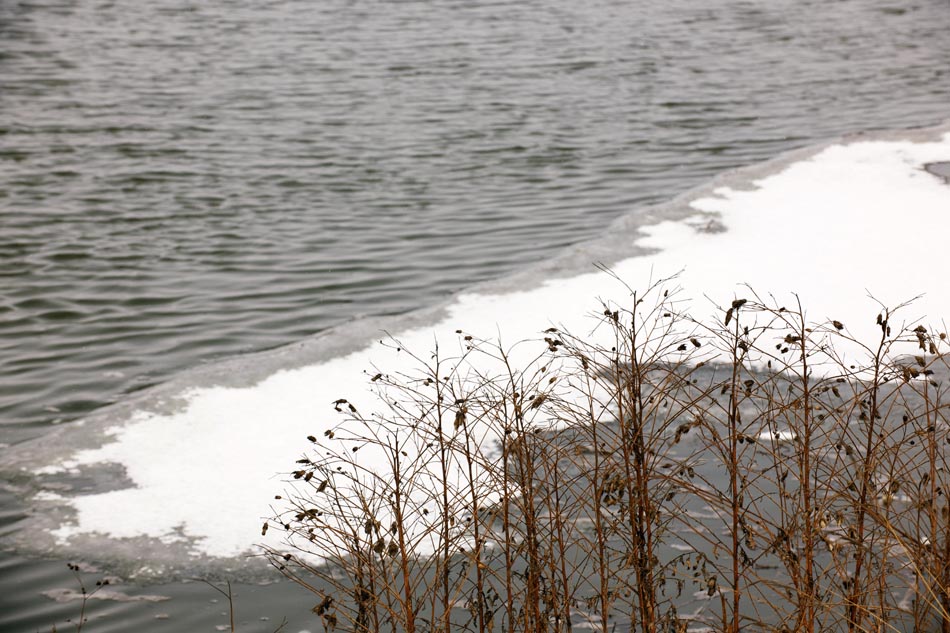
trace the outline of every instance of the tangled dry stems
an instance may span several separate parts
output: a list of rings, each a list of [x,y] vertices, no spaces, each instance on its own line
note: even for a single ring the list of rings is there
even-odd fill
[[[266,551],[274,567],[315,594],[314,612],[327,631],[524,632],[591,630],[839,631],[950,630],[950,520],[947,459],[946,336],[921,326],[901,326],[886,308],[877,316],[878,340],[858,342],[841,322],[809,323],[801,306],[777,306],[750,293],[723,308],[716,326],[705,325],[681,311],[677,295],[658,284],[620,305],[603,305],[597,336],[576,336],[551,328],[538,339],[507,347],[459,331],[459,353],[413,356],[413,373],[372,372],[371,383],[382,411],[367,417],[345,399],[334,403],[341,423],[318,439],[293,473],[296,486],[281,502],[291,504],[263,526],[285,531],[287,549]],[[861,349],[861,363],[838,356],[840,348]]]

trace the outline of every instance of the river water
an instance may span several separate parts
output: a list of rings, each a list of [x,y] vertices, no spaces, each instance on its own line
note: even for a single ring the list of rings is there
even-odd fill
[[[529,0],[522,2],[243,1],[38,0],[0,3],[0,444],[23,442],[199,364],[291,343],[363,316],[392,315],[431,305],[476,282],[505,276],[603,232],[612,220],[665,200],[720,173],[840,134],[861,130],[931,125],[950,117],[950,7],[945,0],[909,0],[652,2]],[[75,603],[56,604],[40,593],[72,584],[64,562],[10,553],[0,559],[0,630],[37,631],[74,614]],[[193,586],[164,586],[173,601],[98,604],[99,630],[172,630],[177,626],[153,615],[190,613],[189,630],[213,630],[218,610],[201,620]],[[4,494],[4,529],[24,530],[24,509]],[[305,626],[309,603],[283,609]],[[244,630],[276,628],[252,615]],[[243,605],[251,613],[264,604],[252,596]]]

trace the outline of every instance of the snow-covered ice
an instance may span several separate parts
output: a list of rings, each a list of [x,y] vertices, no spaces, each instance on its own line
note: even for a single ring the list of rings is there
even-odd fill
[[[838,319],[857,337],[874,336],[877,305],[867,295],[891,306],[921,294],[908,313],[930,323],[950,314],[950,295],[943,286],[950,268],[943,246],[950,233],[950,185],[922,168],[926,163],[950,160],[950,132],[926,142],[867,140],[831,145],[744,186],[724,187],[689,202],[697,216],[691,220],[662,222],[644,230],[639,245],[657,249],[653,254],[620,260],[610,268],[632,287],[646,287],[648,280],[677,275],[683,295],[691,297],[693,316],[713,315],[713,301],[726,305],[749,285],[759,293],[783,298],[797,292],[811,320]],[[304,367],[278,371],[250,387],[197,387],[186,394],[186,405],[172,413],[138,413],[116,425],[101,447],[83,451],[46,465],[44,472],[82,468],[105,461],[122,464],[133,487],[68,498],[76,517],[55,532],[59,540],[93,532],[116,538],[146,536],[173,542],[183,535],[193,539],[195,553],[225,557],[253,551],[274,495],[283,488],[279,477],[305,449],[305,435],[318,435],[337,422],[328,403],[346,396],[365,412],[373,406],[364,371],[376,366],[392,372],[408,361],[406,357],[369,340],[362,350]],[[461,294],[448,308],[439,322],[392,334],[405,346],[423,355],[438,339],[445,347],[458,346],[457,328],[510,342],[535,337],[552,323],[575,333],[588,332],[600,298],[623,298],[624,290],[614,278],[592,266],[589,273],[564,279],[550,279],[528,290],[500,295]],[[704,231],[712,219],[726,230]]]

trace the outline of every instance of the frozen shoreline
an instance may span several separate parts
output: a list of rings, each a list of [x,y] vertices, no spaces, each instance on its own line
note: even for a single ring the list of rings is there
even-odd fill
[[[680,273],[677,283],[692,300],[694,317],[705,318],[735,297],[742,283],[781,298],[796,290],[812,320],[839,319],[860,339],[873,332],[875,308],[866,293],[891,306],[929,291],[906,314],[925,319],[950,315],[950,297],[936,295],[948,268],[935,248],[926,248],[927,238],[950,229],[950,187],[923,165],[950,160],[950,126],[934,130],[868,134],[793,153],[716,179],[712,184],[647,213],[652,226],[629,228],[630,218],[615,224],[604,240],[574,247],[554,262],[459,295],[449,304],[392,321],[362,321],[311,342],[236,361],[168,386],[102,413],[49,441],[45,437],[15,452],[12,463],[47,479],[58,480],[116,463],[125,471],[111,490],[73,497],[47,491],[33,498],[38,507],[59,508],[44,532],[67,546],[93,545],[100,539],[151,539],[203,557],[232,557],[251,551],[260,540],[260,519],[269,514],[267,503],[282,487],[275,473],[286,472],[305,447],[305,437],[336,424],[330,402],[344,396],[365,411],[371,407],[365,373],[375,365],[392,372],[403,362],[391,351],[367,343],[387,328],[407,347],[423,355],[437,337],[446,349],[457,345],[456,329],[510,342],[536,337],[551,324],[581,334],[590,330],[598,298],[623,298],[625,289],[603,272],[576,273],[598,260],[610,263],[615,273],[636,289],[647,286],[648,280]]]

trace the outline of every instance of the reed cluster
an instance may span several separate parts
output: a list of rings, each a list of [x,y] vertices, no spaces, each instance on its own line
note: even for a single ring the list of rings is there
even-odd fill
[[[315,595],[314,613],[327,631],[455,632],[628,631],[950,631],[950,530],[946,335],[916,324],[900,324],[896,312],[882,308],[875,320],[879,334],[874,341],[857,341],[840,321],[810,323],[800,305],[780,306],[752,294],[723,306],[714,326],[689,317],[677,295],[659,284],[620,303],[603,305],[595,335],[578,336],[552,328],[537,339],[509,347],[460,331],[458,352],[413,356],[414,371],[406,373],[371,372],[369,382],[379,401],[375,414],[365,416],[345,399],[334,404],[340,424],[317,438],[292,471],[294,485],[264,529],[284,530],[286,548],[266,550],[271,563]],[[841,349],[860,350],[860,358],[839,356]]]

